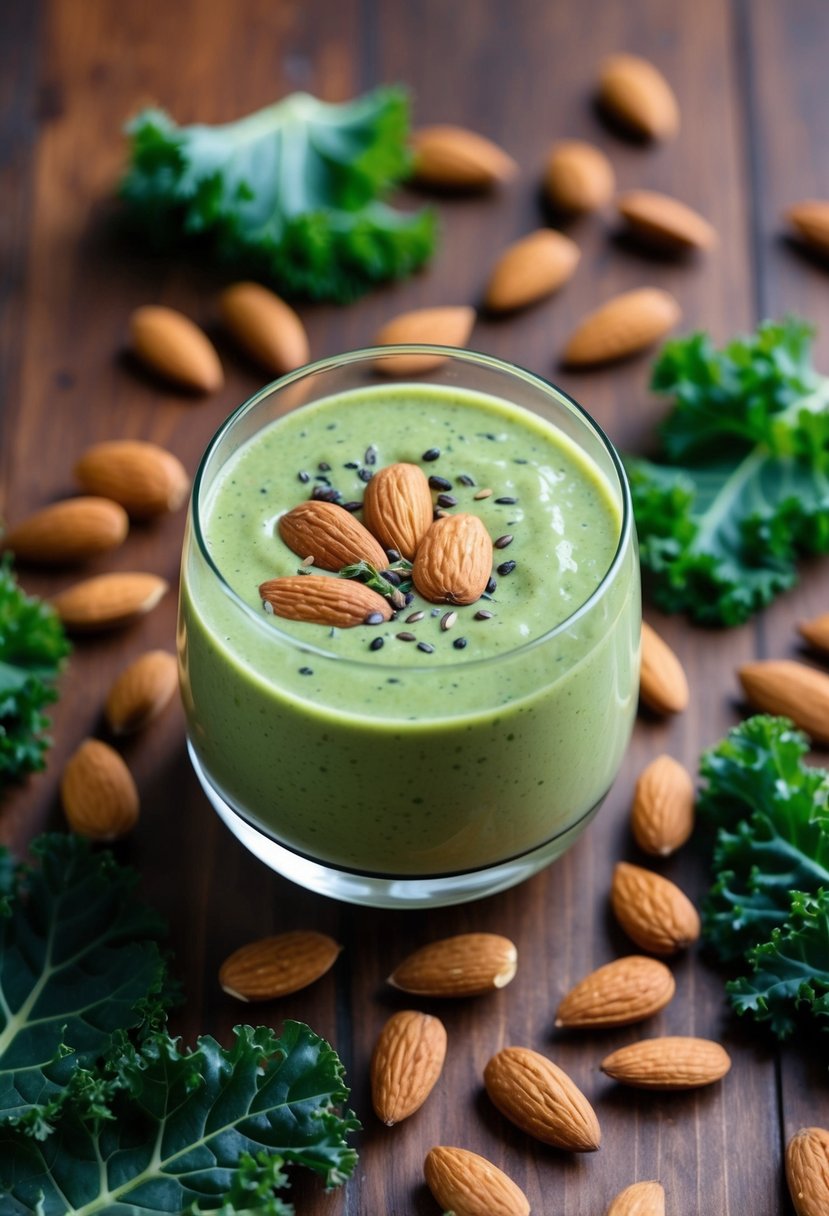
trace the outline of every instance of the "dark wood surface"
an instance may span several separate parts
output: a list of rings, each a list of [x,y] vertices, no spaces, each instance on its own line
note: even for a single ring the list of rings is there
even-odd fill
[[[191,471],[218,423],[260,384],[260,377],[216,334],[226,371],[226,387],[206,400],[188,399],[139,374],[123,355],[127,317],[137,305],[157,301],[179,307],[215,333],[218,277],[125,247],[112,234],[113,192],[124,158],[122,122],[144,102],[158,102],[181,122],[230,120],[298,88],[338,101],[386,80],[411,86],[416,121],[465,123],[499,141],[522,166],[518,180],[492,196],[439,201],[442,248],[427,272],[345,307],[302,306],[315,358],[367,344],[380,322],[406,307],[478,301],[494,252],[544,220],[537,189],[546,148],[555,137],[582,136],[607,149],[622,188],[640,186],[672,192],[707,214],[721,236],[714,254],[682,264],[644,257],[615,238],[611,219],[591,217],[567,229],[584,251],[579,273],[559,296],[504,321],[478,320],[470,345],[552,377],[584,404],[624,450],[644,450],[663,408],[647,391],[649,356],[589,374],[565,373],[555,359],[580,314],[616,291],[646,283],[668,286],[683,304],[682,330],[705,327],[718,341],[766,316],[795,310],[818,323],[818,364],[829,364],[829,277],[782,237],[781,209],[804,196],[828,197],[829,9],[823,0],[641,0],[544,3],[539,0],[307,0],[188,0],[149,4],[144,0],[6,0],[0,15],[0,510],[9,522],[72,490],[72,461],[90,442],[113,437],[151,438],[177,453]],[[474,1148],[500,1165],[526,1190],[534,1211],[594,1216],[629,1182],[658,1177],[666,1187],[668,1216],[773,1216],[791,1211],[780,1166],[785,1139],[801,1125],[829,1124],[827,1072],[808,1052],[766,1044],[728,1016],[720,974],[695,952],[676,960],[677,997],[646,1026],[576,1038],[552,1030],[560,994],[591,968],[631,949],[608,915],[606,894],[616,859],[639,861],[626,820],[636,774],[662,750],[695,769],[699,753],[742,717],[734,668],[752,656],[797,656],[795,622],[827,609],[827,563],[814,562],[796,589],[744,629],[706,632],[647,611],[686,664],[693,693],[689,711],[673,720],[639,719],[623,771],[599,817],[572,851],[548,871],[507,894],[454,909],[392,914],[356,909],[308,894],[267,872],[217,822],[189,769],[178,707],[122,747],[142,793],[142,821],[118,853],[139,867],[147,895],[168,917],[186,1002],[172,1020],[187,1042],[206,1030],[226,1040],[236,1021],[302,1018],[333,1042],[347,1064],[354,1107],[364,1123],[355,1178],[331,1196],[297,1177],[293,1196],[299,1213],[427,1215],[438,1210],[421,1181],[424,1152],[437,1142]],[[443,1078],[421,1113],[390,1131],[376,1122],[368,1100],[367,1068],[373,1040],[390,1011],[408,1004],[383,983],[393,964],[418,943],[473,928],[504,932],[518,944],[521,967],[513,984],[493,997],[426,1008],[446,1021],[450,1047]],[[127,631],[78,644],[62,684],[48,769],[7,800],[0,814],[1,839],[21,851],[36,831],[62,823],[56,795],[62,764],[85,735],[102,734],[101,707],[109,683],[126,661],[153,646],[174,646],[175,597],[172,593],[155,613]],[[492,1052],[509,1043],[535,1047],[563,1065],[593,1101],[603,1127],[603,1150],[586,1158],[568,1156],[530,1141],[495,1114],[482,1092],[482,1068]],[[253,936],[299,927],[323,928],[345,945],[335,969],[308,991],[259,1008],[242,1007],[221,992],[215,976],[224,955]],[[684,123],[678,140],[652,148],[624,142],[601,125],[590,100],[601,55],[621,48],[649,56],[665,71],[679,98]],[[724,1040],[735,1063],[724,1083],[687,1095],[650,1095],[617,1089],[596,1070],[607,1049],[645,1034],[696,1033]],[[90,568],[155,570],[176,584],[183,520],[183,513],[134,529],[123,549]],[[661,867],[698,900],[706,887],[705,869],[690,847]],[[26,588],[46,595],[75,576],[24,572]]]

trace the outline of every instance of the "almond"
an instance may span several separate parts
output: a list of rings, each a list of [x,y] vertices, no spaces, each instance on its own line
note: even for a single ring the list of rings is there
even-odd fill
[[[485,526],[478,516],[460,513],[441,517],[433,523],[421,541],[416,554],[412,571],[413,582],[418,592],[432,603],[470,604],[477,600],[485,589],[491,575],[493,544]]]
[[[643,621],[641,635],[642,647],[639,696],[642,702],[651,710],[660,714],[680,713],[688,706],[689,692],[687,678],[678,657],[659,634],[648,623]]]
[[[313,983],[330,969],[342,949],[330,936],[311,930],[294,930],[256,940],[236,950],[222,963],[219,973],[219,983],[225,992],[243,1001],[271,1000],[297,991]]]
[[[433,522],[433,502],[427,477],[419,466],[401,462],[384,467],[377,471],[366,486],[363,502],[363,515],[366,526],[385,548],[397,550],[403,557],[412,560],[421,540]]]
[[[650,763],[639,776],[636,786],[631,814],[631,828],[637,844],[644,852],[657,856],[668,856],[685,843],[693,831],[695,798],[692,778],[685,768],[673,758],[663,754]]]
[[[415,1011],[401,1011],[392,1015],[383,1027],[374,1049],[371,1064],[371,1088],[373,1108],[378,1118],[389,1127],[411,1115],[422,1106],[439,1078],[446,1054],[447,1038],[445,1027],[437,1017]]]
[[[616,204],[620,214],[636,237],[655,248],[673,252],[710,249],[717,243],[716,231],[699,213],[675,198],[655,191],[645,190],[634,190],[625,193],[617,199]]]
[[[488,1061],[484,1073],[484,1082],[489,1097],[502,1114],[528,1134],[543,1142],[569,1151],[588,1152],[598,1150],[602,1134],[594,1110],[584,1095],[567,1074],[543,1055],[527,1048],[509,1047],[500,1051]]]
[[[785,1155],[786,1177],[791,1198],[797,1216],[825,1216],[829,1209],[829,1131],[819,1127],[805,1127],[795,1133],[788,1142]]]
[[[283,618],[346,628],[367,623],[365,618],[379,614],[384,622],[391,618],[392,608],[386,599],[363,584],[351,579],[309,575],[297,575],[266,581],[259,586],[259,593],[266,611]]]
[[[281,539],[296,554],[303,558],[311,556],[316,567],[331,571],[337,571],[348,565],[366,561],[381,571],[388,563],[387,556],[372,534],[346,510],[333,503],[310,499],[299,504],[279,518],[277,527]]]
[[[662,1090],[682,1090],[707,1085],[719,1080],[729,1071],[731,1064],[730,1056],[720,1044],[707,1039],[679,1036],[665,1036],[640,1041],[621,1048],[607,1056],[600,1064],[601,1070],[616,1081],[633,1087]]]
[[[391,985],[408,993],[420,996],[443,997],[461,997],[484,994],[504,987],[513,979],[517,969],[517,951],[515,945],[505,937],[489,933],[468,933],[445,938],[426,945],[415,951],[396,967],[387,980]]]
[[[793,660],[766,660],[743,665],[738,672],[739,679],[749,703],[763,712],[788,718],[815,741],[825,745],[829,744],[829,674]]]
[[[422,344],[462,348],[469,339],[475,320],[475,310],[468,306],[448,306],[413,310],[399,315],[388,322],[375,334],[374,345]],[[414,354],[403,353],[379,357],[376,361],[376,370],[390,376],[405,376],[421,374],[440,366],[445,360],[445,354]]]
[[[807,643],[817,649],[829,653],[829,613],[825,613],[798,625],[798,631]]]
[[[586,316],[571,335],[566,344],[562,356],[562,362],[569,366],[595,365],[630,356],[646,348],[666,335],[679,321],[681,313],[678,303],[669,292],[654,287],[643,287],[617,295]]]
[[[632,1184],[619,1193],[612,1201],[605,1216],[665,1216],[665,1192],[660,1183],[655,1181],[645,1181]]]
[[[122,626],[139,616],[146,614],[156,606],[170,586],[165,580],[153,574],[133,572],[103,574],[75,584],[53,596],[50,602],[68,631],[78,633],[102,631]]]
[[[494,266],[485,290],[484,303],[489,310],[501,313],[524,307],[558,290],[573,275],[581,255],[578,246],[564,234],[551,229],[540,229],[518,240],[504,251]]]
[[[190,389],[206,393],[219,389],[223,382],[223,373],[217,352],[205,333],[189,318],[177,310],[160,305],[146,305],[135,310],[130,319],[131,346],[138,358],[153,371],[165,378]]]
[[[581,214],[595,211],[608,204],[615,190],[615,175],[611,162],[602,150],[586,141],[576,140],[565,140],[554,143],[549,152],[544,173],[544,189],[548,200],[554,209],[571,214]]]
[[[428,1151],[424,1164],[424,1174],[427,1185],[439,1206],[454,1216],[529,1216],[531,1206],[522,1190],[502,1171],[482,1156],[468,1150],[440,1145]]]
[[[671,955],[695,942],[700,934],[700,919],[696,909],[686,895],[670,880],[641,867],[622,862],[615,867],[611,891],[611,906],[620,926],[639,947],[659,955]]]
[[[649,61],[630,54],[615,54],[606,58],[600,66],[598,96],[600,105],[612,119],[638,136],[653,139],[669,139],[677,134],[679,127],[679,109],[675,96],[663,74]]]
[[[11,528],[3,538],[3,547],[13,551],[17,559],[43,565],[69,565],[87,560],[116,548],[125,540],[129,527],[128,515],[119,504],[107,498],[86,496],[56,502],[34,513]]]
[[[161,650],[153,650],[144,654],[128,665],[120,674],[111,687],[105,703],[105,717],[112,732],[117,735],[131,734],[141,729],[159,715],[174,695],[178,686],[178,670],[176,657],[171,653]]]
[[[266,287],[254,282],[239,282],[228,287],[219,297],[219,308],[224,324],[239,344],[250,356],[267,370],[277,375],[282,375],[307,363],[309,359],[309,343],[303,323],[293,308]]]
[[[646,956],[632,955],[617,959],[593,971],[572,988],[560,1003],[556,1015],[556,1026],[570,1028],[614,1027],[635,1023],[651,1016],[665,1007],[673,997],[676,985],[673,975],[665,964]]]
[[[422,184],[449,190],[484,190],[509,180],[519,171],[516,162],[493,141],[477,133],[456,125],[439,124],[420,128],[413,133],[411,140],[414,159],[413,171],[415,180]]]
[[[795,204],[787,211],[785,217],[806,245],[822,254],[829,254],[829,201],[810,199]]]
[[[119,838],[135,826],[139,815],[139,796],[133,779],[123,759],[113,748],[98,740],[89,738],[85,740],[68,761],[63,772],[60,785],[61,800],[66,818],[72,831],[94,840],[107,841]]]
[[[129,440],[103,441],[92,446],[81,457],[74,467],[75,478],[87,493],[101,495],[120,503],[133,520],[146,520],[176,509],[184,503],[190,488],[189,478],[181,462],[171,453],[153,443]]]

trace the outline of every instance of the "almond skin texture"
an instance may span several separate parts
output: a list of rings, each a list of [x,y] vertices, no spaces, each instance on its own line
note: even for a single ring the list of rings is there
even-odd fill
[[[694,827],[694,786],[690,775],[680,763],[664,753],[650,763],[640,775],[636,785],[631,815],[632,832],[638,846],[646,853],[656,856],[669,856],[689,839]]]
[[[228,287],[219,297],[219,308],[223,323],[241,347],[262,367],[276,375],[281,375],[305,364],[309,359],[309,343],[303,323],[293,308],[269,289],[255,282],[241,282]]]
[[[676,135],[680,126],[679,108],[674,94],[662,73],[650,61],[628,54],[615,54],[606,58],[600,66],[598,98],[601,106],[614,121],[640,138],[659,140],[670,139]]]
[[[770,660],[751,663],[739,668],[738,676],[746,696],[752,705],[764,712],[789,718],[815,741],[829,746],[829,677],[826,673],[793,660]]]
[[[147,520],[177,509],[185,502],[190,488],[189,478],[181,462],[164,448],[147,441],[103,441],[87,449],[75,465],[74,475],[79,484],[87,493],[107,497],[120,504],[133,520]]]
[[[566,343],[562,356],[563,363],[571,367],[597,365],[630,356],[643,350],[666,335],[680,320],[681,310],[673,296],[659,288],[643,287],[620,294],[607,301],[583,319]]]
[[[710,1084],[719,1080],[729,1071],[731,1064],[730,1056],[721,1045],[713,1041],[699,1038],[678,1036],[666,1036],[660,1038],[646,1039],[621,1048],[605,1058],[600,1065],[601,1070],[618,1082],[637,1088],[664,1090],[685,1090]]]
[[[283,618],[346,628],[364,624],[368,616],[379,612],[384,622],[390,618],[392,609],[387,600],[366,586],[351,579],[342,579],[311,575],[297,575],[266,581],[259,586],[259,593],[268,612]]]
[[[446,190],[472,191],[489,189],[514,177],[519,169],[516,162],[494,142],[479,134],[459,126],[440,124],[420,128],[413,133],[411,142],[414,158],[414,179],[419,183]]]
[[[159,715],[174,696],[178,686],[178,667],[175,655],[162,650],[155,650],[146,653],[127,666],[116,679],[110,690],[105,703],[105,716],[110,730],[116,735],[131,734],[143,728]]]
[[[829,613],[827,613],[798,624],[798,632],[810,646],[829,654]]]
[[[485,526],[478,516],[460,513],[437,519],[424,536],[417,551],[412,572],[413,582],[418,592],[430,602],[463,605],[474,603],[484,591],[491,574],[493,545]]]
[[[130,319],[130,337],[132,350],[146,366],[166,379],[194,391],[206,393],[219,389],[223,383],[223,373],[217,352],[205,333],[191,320],[181,312],[165,306],[147,305],[135,310]]]
[[[384,1026],[375,1046],[371,1063],[371,1088],[373,1108],[378,1118],[389,1127],[411,1115],[422,1106],[439,1078],[446,1054],[447,1036],[442,1022],[436,1017],[416,1011],[401,1011],[391,1016]]]
[[[385,552],[367,529],[346,510],[332,503],[314,500],[308,500],[299,504],[280,518],[277,525],[280,538],[296,554],[302,558],[312,556],[315,567],[331,571],[339,571],[342,567],[365,560],[381,571],[388,564]]]
[[[655,1181],[645,1181],[632,1184],[617,1195],[608,1207],[606,1216],[665,1216],[665,1192],[661,1184]]]
[[[434,997],[463,997],[484,994],[504,987],[513,979],[517,968],[517,951],[515,945],[505,937],[489,933],[469,933],[438,940],[416,950],[397,966],[388,979],[389,984],[410,994]]]
[[[456,1216],[529,1216],[530,1206],[525,1194],[506,1174],[480,1155],[461,1148],[440,1146],[430,1149],[424,1163],[424,1174],[426,1182],[437,1204],[444,1210]]]
[[[787,212],[785,217],[805,244],[812,249],[824,255],[829,255],[829,202],[822,200],[805,200],[791,207]]]
[[[641,701],[655,713],[664,714],[680,713],[687,707],[689,700],[688,682],[683,668],[676,654],[653,628],[643,621],[641,635],[642,646],[639,695]]]
[[[380,468],[366,486],[363,502],[363,516],[366,526],[385,549],[394,549],[409,560],[413,560],[419,544],[433,522],[433,505],[431,492],[426,475],[419,466],[402,462]]]
[[[698,939],[701,926],[698,912],[686,895],[672,881],[644,868],[621,862],[615,867],[611,891],[611,906],[620,926],[639,947],[654,954],[669,956],[685,948]]]
[[[799,1130],[788,1142],[785,1155],[786,1178],[796,1216],[825,1216],[829,1209],[829,1131],[819,1127],[807,1127]]]
[[[600,1127],[594,1111],[584,1095],[566,1073],[540,1053],[522,1047],[509,1047],[500,1051],[489,1060],[484,1072],[484,1082],[489,1097],[502,1114],[528,1134],[545,1143],[573,1152],[591,1152],[599,1149],[601,1137]]]
[[[673,997],[676,985],[673,975],[665,964],[645,956],[632,955],[617,959],[593,971],[572,988],[559,1004],[555,1023],[557,1027],[578,1028],[612,1027],[632,1024],[651,1016],[665,1007]]]
[[[103,574],[77,583],[53,596],[51,603],[67,630],[74,633],[91,633],[120,627],[152,610],[159,602],[170,586],[165,580],[153,574],[136,572]]]
[[[378,346],[415,343],[463,348],[469,339],[475,320],[475,310],[469,306],[447,306],[413,310],[391,318],[375,335],[374,344]],[[390,376],[405,376],[421,374],[440,366],[447,356],[440,354],[400,354],[376,360],[376,370]]]
[[[566,140],[555,143],[549,151],[544,174],[544,188],[547,199],[554,209],[570,214],[584,214],[598,210],[609,203],[615,190],[615,174],[609,158],[597,147],[585,141],[575,140]]]
[[[111,841],[123,836],[135,826],[139,815],[139,796],[133,779],[121,756],[110,746],[96,739],[86,739],[65,765],[60,784],[60,794],[65,815],[71,830],[95,841]]]
[[[506,249],[493,268],[485,291],[484,304],[492,312],[504,313],[524,307],[556,291],[568,281],[576,269],[581,255],[578,246],[564,234],[551,229],[540,229],[517,241]]]
[[[243,1001],[271,1000],[299,990],[313,983],[330,969],[342,949],[330,936],[310,930],[295,930],[257,940],[237,949],[222,964],[219,973],[219,982],[225,992]]]
[[[620,195],[616,203],[619,212],[634,235],[644,243],[661,250],[679,253],[692,250],[705,250],[713,248],[717,242],[716,232],[704,218],[687,205],[672,197],[658,192],[646,190],[633,190]]]
[[[60,566],[80,563],[112,550],[123,542],[129,530],[129,521],[126,511],[117,503],[107,498],[84,496],[51,504],[18,523],[5,534],[2,541],[3,547],[12,551],[17,559],[35,564]]]

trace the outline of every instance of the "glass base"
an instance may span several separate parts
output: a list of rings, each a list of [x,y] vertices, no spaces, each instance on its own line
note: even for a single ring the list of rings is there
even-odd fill
[[[211,782],[188,738],[188,749],[193,767],[204,791],[223,822],[245,847],[269,868],[306,889],[349,903],[380,908],[423,908],[453,905],[492,895],[529,878],[562,855],[582,832],[601,806],[602,797],[586,814],[564,831],[534,850],[490,867],[446,875],[415,877],[387,877],[379,875],[363,875],[314,861],[291,850],[253,826],[230,804]]]

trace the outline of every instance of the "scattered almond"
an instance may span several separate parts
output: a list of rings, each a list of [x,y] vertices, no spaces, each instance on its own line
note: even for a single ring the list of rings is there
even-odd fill
[[[544,172],[544,188],[548,201],[557,210],[573,214],[589,213],[604,207],[612,198],[615,187],[615,175],[611,162],[604,152],[594,145],[582,140],[564,140],[555,143],[550,150]]]
[[[418,592],[430,602],[464,605],[475,602],[484,591],[491,575],[493,544],[485,526],[479,517],[470,514],[460,513],[453,515],[447,515],[435,520],[421,541],[416,554],[412,571],[413,582]]]
[[[585,317],[568,339],[562,355],[562,361],[569,366],[595,365],[630,356],[646,348],[666,335],[680,321],[681,309],[671,293],[655,287],[644,287],[625,292],[612,298]]]
[[[134,572],[101,574],[73,585],[51,597],[51,603],[67,630],[76,633],[104,631],[122,626],[152,610],[159,602],[170,586],[165,580],[153,574]]]
[[[485,1087],[490,1098],[501,1113],[524,1131],[545,1143],[574,1152],[596,1151],[600,1147],[601,1132],[594,1110],[584,1095],[567,1074],[543,1055],[527,1048],[509,1047],[498,1052],[487,1063],[484,1074]]]
[[[243,1001],[271,1000],[295,992],[313,983],[330,969],[342,949],[330,936],[311,930],[296,930],[256,940],[236,950],[222,963],[219,973],[219,983],[225,992]]]
[[[135,310],[130,319],[131,346],[135,354],[152,370],[165,378],[190,389],[207,393],[219,389],[223,382],[223,373],[217,352],[205,333],[189,318],[177,310],[165,306],[147,305]]]
[[[607,1210],[606,1216],[665,1216],[665,1192],[660,1183],[655,1181],[643,1181],[627,1187],[614,1198]]]
[[[824,255],[829,254],[829,201],[810,199],[798,203],[789,208],[785,217],[805,244],[814,250]]]
[[[785,1155],[786,1177],[791,1198],[797,1216],[825,1216],[829,1211],[829,1131],[819,1127],[805,1127],[796,1132],[788,1142]]]
[[[139,815],[139,796],[133,779],[123,759],[112,747],[98,740],[89,738],[83,742],[68,761],[63,772],[60,785],[61,800],[68,824],[72,831],[96,841],[111,841],[123,836],[135,826]]]
[[[14,552],[17,560],[46,565],[69,565],[82,562],[109,551],[120,545],[127,536],[129,525],[127,513],[119,504],[107,498],[85,496],[54,503],[36,512],[9,529],[3,538],[3,547]]]
[[[493,141],[465,128],[448,124],[439,124],[420,128],[413,133],[411,142],[414,158],[414,179],[422,184],[449,190],[485,190],[514,178],[518,170],[516,162]]]
[[[699,1087],[719,1081],[731,1068],[730,1057],[723,1047],[714,1041],[687,1036],[665,1036],[640,1041],[621,1048],[607,1056],[600,1064],[601,1071],[620,1083],[639,1088],[666,1090],[681,1090]]]
[[[87,449],[75,465],[74,474],[81,487],[88,493],[107,497],[122,505],[132,519],[146,520],[176,509],[184,503],[190,488],[189,478],[182,464],[173,454],[153,443],[129,440],[103,441]]]
[[[374,345],[422,344],[452,347],[464,347],[469,338],[475,321],[475,310],[468,306],[447,306],[414,310],[398,315],[381,327],[374,337]],[[376,370],[390,376],[405,376],[421,374],[440,366],[445,360],[446,354],[417,354],[402,353],[376,359]]]
[[[614,1027],[635,1023],[653,1015],[669,1003],[675,992],[675,980],[669,968],[658,960],[643,956],[633,955],[617,959],[593,971],[573,987],[560,1003],[556,1015],[556,1026],[570,1028]]]
[[[161,650],[153,650],[142,655],[127,666],[114,681],[105,702],[105,717],[112,732],[117,735],[131,734],[143,728],[161,713],[172,698],[178,686],[178,670],[176,657],[171,653]]]
[[[692,778],[686,769],[672,757],[663,754],[650,763],[639,776],[636,786],[631,814],[631,828],[637,844],[646,853],[657,856],[668,856],[684,844],[693,832],[695,795]]]
[[[689,692],[687,678],[678,657],[659,634],[648,623],[643,621],[641,635],[642,647],[639,696],[642,702],[653,711],[660,714],[680,713],[688,706]]]
[[[403,462],[385,466],[377,471],[366,486],[363,502],[363,516],[366,526],[386,549],[395,549],[405,558],[412,561],[420,542],[433,522],[433,502],[427,477],[419,466]]]
[[[224,290],[219,299],[219,307],[223,322],[239,344],[250,356],[267,370],[277,375],[282,375],[307,363],[309,359],[309,343],[303,323],[294,309],[272,291],[256,282],[238,282]]]
[[[364,624],[367,617],[379,613],[384,621],[390,620],[392,608],[386,599],[363,584],[351,579],[311,575],[296,575],[266,581],[259,586],[259,593],[267,610],[282,618],[346,628]]]
[[[701,927],[698,912],[686,895],[671,881],[649,870],[620,861],[615,868],[611,888],[611,906],[620,926],[640,948],[659,955],[670,955],[685,948],[698,939]]]
[[[825,613],[798,625],[798,631],[807,643],[817,649],[829,653],[829,613]]]
[[[388,564],[385,552],[371,533],[347,511],[333,503],[310,499],[300,503],[278,519],[277,525],[280,538],[299,557],[313,556],[313,565],[326,570],[338,572],[342,567],[365,560],[381,571]]]
[[[424,1163],[424,1176],[431,1193],[440,1207],[454,1216],[529,1216],[531,1206],[522,1190],[502,1171],[482,1156],[468,1150],[452,1147],[440,1146],[430,1149]]]
[[[524,307],[558,290],[573,274],[581,256],[579,248],[569,237],[552,229],[539,229],[515,242],[504,251],[494,266],[485,290],[484,303],[490,311],[501,313]]]
[[[679,108],[674,94],[663,74],[650,62],[637,56],[622,53],[609,56],[601,63],[598,96],[600,105],[614,120],[638,136],[653,139],[669,139],[677,134],[679,127]]]
[[[710,249],[717,243],[716,231],[699,213],[675,198],[655,191],[645,190],[633,190],[620,195],[616,202],[620,214],[636,237],[655,248],[673,252]]]
[[[517,968],[517,949],[507,937],[489,933],[469,933],[438,940],[416,950],[394,969],[388,980],[391,985],[410,994],[434,997],[461,997],[484,994],[504,987],[513,979]]]
[[[829,674],[793,660],[767,660],[746,664],[739,669],[738,676],[746,696],[753,706],[766,713],[790,718],[798,728],[804,731],[815,741],[825,745],[829,744]]]
[[[411,1115],[422,1106],[439,1078],[446,1054],[447,1038],[445,1027],[438,1017],[415,1011],[401,1011],[392,1015],[383,1027],[374,1049],[371,1064],[371,1088],[373,1108],[378,1118],[389,1127]]]

